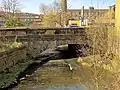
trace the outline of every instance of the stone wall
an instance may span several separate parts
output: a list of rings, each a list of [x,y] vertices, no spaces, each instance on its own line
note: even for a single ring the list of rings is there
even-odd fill
[[[2,52],[0,54],[0,72],[6,69],[7,68],[11,67],[9,66],[14,66],[15,64],[21,60],[26,58],[26,47],[24,46],[20,46],[22,47],[12,49],[8,51]]]

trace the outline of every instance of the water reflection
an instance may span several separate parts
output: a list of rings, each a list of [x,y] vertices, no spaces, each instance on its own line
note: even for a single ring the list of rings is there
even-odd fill
[[[69,85],[65,86],[63,85],[59,86],[47,87],[34,87],[29,90],[89,90],[86,86],[81,84],[82,85],[76,84],[74,85]]]

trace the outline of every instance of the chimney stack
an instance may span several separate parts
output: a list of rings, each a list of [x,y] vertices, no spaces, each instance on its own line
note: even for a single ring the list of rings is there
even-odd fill
[[[61,4],[62,10],[63,12],[67,12],[67,0],[61,0]]]

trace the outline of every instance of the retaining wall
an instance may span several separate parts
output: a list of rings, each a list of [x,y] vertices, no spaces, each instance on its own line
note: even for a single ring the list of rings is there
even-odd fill
[[[6,70],[4,69],[11,67],[9,66],[14,66],[15,64],[21,60],[26,58],[26,47],[24,46],[20,46],[22,47],[12,49],[8,51],[2,52],[0,54],[0,72]]]

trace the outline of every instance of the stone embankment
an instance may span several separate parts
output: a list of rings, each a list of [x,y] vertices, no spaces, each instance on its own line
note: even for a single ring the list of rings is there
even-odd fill
[[[18,77],[20,73],[20,72],[24,71],[25,67],[26,69],[27,67],[31,62],[28,58],[27,54],[26,56],[27,48],[26,46],[19,46],[21,47],[17,47],[3,52],[0,52],[0,81],[1,79],[0,84],[0,89],[4,89],[2,88],[7,89],[5,88],[11,85],[11,84],[18,83]]]
[[[26,58],[26,47],[24,46],[20,46],[19,48],[15,48],[8,51],[1,52],[0,55],[0,72],[3,71],[8,68],[15,65],[15,64],[21,60]]]

